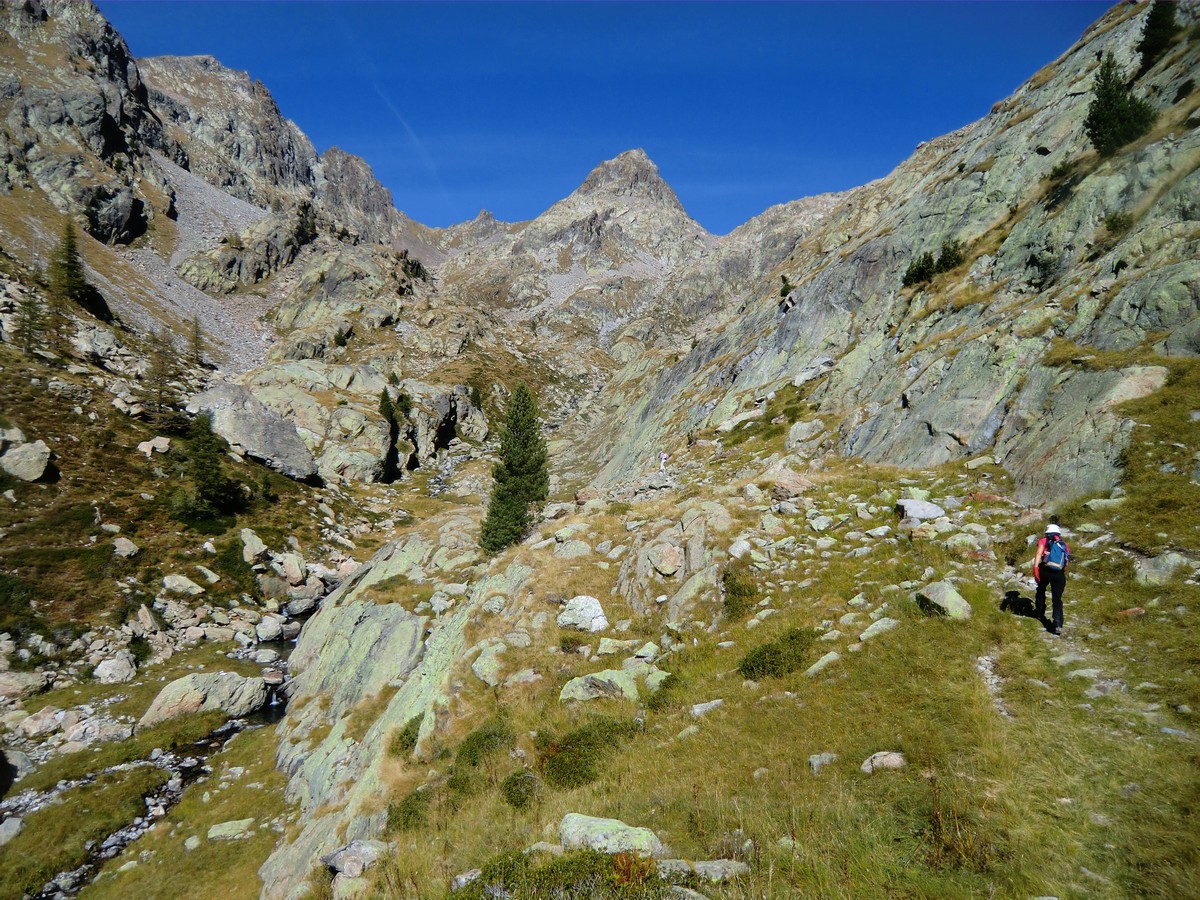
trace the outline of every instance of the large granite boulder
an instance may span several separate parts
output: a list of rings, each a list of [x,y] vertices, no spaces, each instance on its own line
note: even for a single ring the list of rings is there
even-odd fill
[[[30,443],[18,444],[7,449],[0,458],[0,468],[12,476],[24,481],[31,482],[36,481],[44,475],[49,464],[51,451],[43,441],[39,440]]]
[[[219,710],[232,717],[245,716],[261,708],[267,702],[269,691],[262,677],[243,677],[234,673],[220,672],[187,675],[172,682],[162,689],[138,723],[139,730],[180,715],[215,710]]]
[[[318,472],[312,456],[293,424],[261,403],[245,387],[227,383],[218,385],[193,397],[185,407],[192,413],[207,412],[212,416],[213,430],[231,444],[283,474],[297,480],[311,480]]]

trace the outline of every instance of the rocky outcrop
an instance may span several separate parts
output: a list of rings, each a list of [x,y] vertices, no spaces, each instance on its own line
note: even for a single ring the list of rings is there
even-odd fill
[[[418,747],[438,728],[438,709],[450,689],[451,678],[467,648],[465,628],[486,602],[517,594],[530,571],[518,565],[478,581],[464,602],[434,619],[412,613],[397,604],[379,604],[370,599],[373,589],[399,571],[420,578],[413,566],[425,556],[415,548],[389,545],[330,596],[306,626],[289,661],[294,680],[288,715],[281,727],[277,764],[290,774],[287,796],[303,810],[305,826],[295,840],[277,849],[260,870],[266,898],[294,897],[309,875],[314,860],[356,840],[370,840],[382,833],[384,814],[377,809],[387,757],[384,747],[394,733],[416,717],[421,719]],[[392,693],[383,710],[359,740],[347,733],[347,712],[361,704],[375,701],[385,689]]]
[[[180,165],[236,197],[262,207],[282,206],[310,188],[317,155],[309,139],[290,121],[285,119],[265,86],[245,73],[226,68],[211,56],[160,57],[139,59],[139,66],[149,90],[149,99],[164,125],[166,154]]]
[[[1195,183],[1200,136],[1181,126],[1097,164],[1082,127],[1098,57],[1110,52],[1131,69],[1142,13],[1123,6],[1112,11],[1061,59],[978,122],[922,146],[890,176],[838,197],[770,277],[751,281],[743,301],[723,332],[710,332],[675,360],[660,358],[660,372],[648,380],[655,363],[636,355],[607,387],[613,418],[596,429],[595,445],[605,453],[599,486],[615,485],[674,435],[727,422],[782,386],[804,384],[816,413],[833,426],[829,449],[875,462],[922,468],[991,451],[1018,481],[1020,499],[1042,501],[1112,488],[1130,425],[1116,407],[1121,396],[1153,389],[1153,374],[1091,364],[1087,348],[1127,348],[1154,337],[1154,328],[1187,330],[1200,320],[1200,269],[1179,243],[1190,214],[1178,191]],[[1138,90],[1159,98],[1160,123],[1186,120],[1187,79],[1198,63],[1196,43],[1143,78]],[[953,239],[969,248],[963,266],[918,288],[901,286],[909,261]],[[1136,210],[1130,230],[1118,237],[1106,233],[1105,216]],[[1181,337],[1156,344],[1165,352],[1191,352]],[[619,440],[606,445],[602,432],[615,421],[624,422]],[[1062,345],[1080,344],[1079,363],[1063,360]],[[781,275],[793,288],[781,303]],[[1075,163],[1070,178],[1055,172]]]
[[[274,214],[250,226],[240,233],[227,236],[220,247],[202,253],[184,261],[178,267],[179,274],[196,287],[207,292],[222,294],[231,292],[239,287],[253,285],[267,278],[292,262],[302,247],[317,235],[313,211],[307,203],[302,203],[286,212]]]
[[[235,447],[291,478],[302,480],[310,479],[318,472],[311,455],[292,424],[268,408],[244,387],[232,384],[221,384],[194,397],[188,402],[188,410],[193,413],[206,412],[211,415],[213,430]]]
[[[161,139],[161,125],[149,108],[147,92],[128,47],[89,0],[41,0],[37,2],[4,4],[0,11],[0,29],[8,33],[2,47],[4,83],[0,98],[0,185],[7,191],[16,186],[40,188],[62,214],[84,213],[89,233],[107,243],[128,243],[143,234],[155,213],[153,196],[164,213],[170,204],[162,195],[162,181],[151,162],[137,151],[140,144],[156,145]]]

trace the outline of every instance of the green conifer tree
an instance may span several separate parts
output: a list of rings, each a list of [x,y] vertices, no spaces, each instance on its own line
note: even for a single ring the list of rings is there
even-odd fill
[[[64,224],[59,243],[51,255],[48,268],[50,295],[60,300],[81,303],[85,300],[90,289],[79,253],[74,222],[68,218]]]
[[[45,328],[45,317],[41,302],[33,291],[27,291],[17,300],[13,328],[13,341],[25,355],[30,355],[41,346]]]
[[[166,332],[152,332],[147,342],[148,364],[142,380],[142,392],[144,404],[151,421],[160,426],[167,426],[175,415],[180,400],[179,393],[175,383],[180,376],[177,352]]]
[[[1176,18],[1176,3],[1163,0],[1156,0],[1151,5],[1146,17],[1142,37],[1137,48],[1141,60],[1138,74],[1146,73],[1165,52],[1175,34],[1180,28]]]
[[[533,509],[547,497],[549,480],[547,464],[548,458],[546,444],[538,426],[536,401],[525,384],[521,382],[513,393],[506,408],[505,419],[500,438],[499,461],[493,469],[493,489],[481,531],[480,543],[485,552],[494,553],[521,540],[528,530]]]
[[[227,445],[212,429],[211,418],[208,413],[202,413],[194,418],[188,430],[187,463],[186,471],[194,486],[194,493],[185,507],[185,520],[210,520],[238,511],[244,504],[244,497],[237,482],[224,475],[221,464]]]
[[[1094,98],[1090,106],[1084,123],[1087,135],[1101,156],[1112,156],[1123,146],[1143,135],[1150,129],[1157,115],[1152,106],[1144,100],[1137,98],[1125,84],[1121,73],[1113,56],[1106,53],[1093,87]]]

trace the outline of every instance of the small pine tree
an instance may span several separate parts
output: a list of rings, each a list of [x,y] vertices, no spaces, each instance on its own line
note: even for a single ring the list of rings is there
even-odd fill
[[[28,291],[17,301],[13,329],[14,342],[25,355],[30,355],[41,346],[45,330],[45,315],[39,298],[32,291]]]
[[[203,331],[197,316],[193,316],[190,321],[188,347],[188,363],[195,368],[202,368],[204,364],[204,340]]]
[[[221,465],[226,446],[224,441],[213,431],[210,414],[202,413],[193,420],[188,430],[187,473],[193,482],[195,493],[187,507],[188,517],[194,519],[213,519],[221,515],[235,512],[243,506],[243,495],[237,483],[224,475]]]
[[[52,297],[76,303],[82,303],[91,289],[85,274],[82,261],[79,253],[74,222],[69,219],[65,222],[59,243],[51,255],[48,268],[50,293]]]
[[[173,418],[180,399],[175,383],[180,375],[176,350],[165,332],[153,332],[147,341],[148,365],[143,380],[143,393],[145,405],[151,421],[164,426]]]
[[[381,392],[379,400],[379,413],[388,425],[393,427],[396,423],[396,410],[393,402],[387,389],[385,387]]]
[[[398,393],[394,408],[401,418],[407,419],[410,415],[412,408],[412,400],[404,391]]]
[[[495,553],[521,540],[529,528],[531,509],[547,498],[548,490],[547,447],[538,425],[536,401],[525,384],[520,383],[509,400],[500,439],[499,461],[493,469],[493,490],[481,530],[480,545],[486,552]]]
[[[948,240],[942,244],[941,252],[935,265],[935,271],[939,273],[948,272],[965,262],[965,254],[962,242],[955,240]]]
[[[1084,123],[1087,135],[1101,156],[1111,156],[1122,147],[1146,133],[1152,125],[1157,114],[1149,103],[1134,96],[1132,92],[1125,84],[1121,73],[1113,56],[1106,53],[1093,87],[1094,98],[1090,106]]]
[[[1175,34],[1181,29],[1176,19],[1176,3],[1156,0],[1151,5],[1147,14],[1141,39],[1137,47],[1141,60],[1138,74],[1146,73],[1165,52]]]

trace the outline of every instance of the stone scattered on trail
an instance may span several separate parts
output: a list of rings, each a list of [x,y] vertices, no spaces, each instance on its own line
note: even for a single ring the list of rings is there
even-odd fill
[[[963,621],[971,618],[972,609],[968,602],[959,594],[952,584],[946,581],[939,581],[931,584],[915,593],[915,599],[919,607],[929,615],[943,615],[951,619]]]
[[[247,563],[251,565],[267,553],[267,546],[257,535],[254,531],[248,528],[243,528],[240,533],[240,537],[243,545],[243,560]]]
[[[261,708],[268,700],[268,689],[262,677],[244,677],[228,672],[187,675],[172,682],[162,689],[136,727],[140,730],[179,715],[220,709],[231,717],[245,716]]]
[[[859,641],[866,641],[890,631],[894,629],[899,625],[899,621],[888,617],[884,617],[877,620],[863,632],[859,636]]]
[[[653,568],[661,575],[665,577],[673,576],[683,566],[683,555],[677,547],[667,544],[657,544],[647,549],[647,559]]]
[[[122,650],[117,655],[98,664],[92,674],[101,684],[109,684],[124,683],[132,680],[136,672],[136,666],[132,654],[127,650]]]
[[[860,768],[862,772],[869,774],[882,770],[895,770],[903,768],[906,764],[906,759],[902,753],[894,751],[881,751],[871,755],[868,759],[863,762]]]
[[[163,453],[167,453],[170,448],[170,438],[163,436],[157,436],[155,438],[139,443],[136,449],[150,459],[154,452]]]
[[[319,858],[322,864],[348,878],[357,878],[374,865],[383,854],[389,849],[389,845],[381,841],[369,840],[357,840]]]
[[[64,716],[64,710],[51,706],[45,706],[37,712],[27,716],[17,724],[15,729],[18,735],[28,738],[37,738],[51,733],[59,728]]]
[[[208,840],[238,840],[250,837],[250,831],[255,821],[253,817],[244,819],[229,821],[212,825],[207,834]]]
[[[50,449],[41,439],[35,442],[19,444],[6,450],[0,458],[0,468],[12,476],[27,482],[37,481],[44,475],[49,464],[51,453]]]
[[[45,672],[10,672],[0,672],[0,698],[13,699],[24,697],[37,692],[47,687],[50,681],[50,675]]]
[[[640,697],[634,673],[622,670],[605,670],[572,679],[565,684],[560,693],[560,702],[585,701],[604,698],[636,700]]]
[[[501,682],[502,661],[500,657],[509,648],[502,642],[497,642],[485,647],[471,665],[471,672],[483,682],[489,686],[494,687]]]
[[[814,663],[806,670],[805,675],[809,677],[813,677],[820,673],[826,668],[841,659],[840,654],[835,651],[830,651],[824,655]]]
[[[581,595],[571,599],[557,617],[557,623],[560,628],[571,628],[591,633],[599,632],[608,628],[609,624],[599,600],[595,597]]]
[[[198,836],[192,835],[187,838],[184,842],[184,846],[186,850],[191,851],[199,848],[202,842]]]
[[[666,848],[651,829],[631,826],[619,820],[593,817],[569,812],[562,820],[559,827],[559,842],[565,850],[588,849],[609,854],[628,853],[659,858],[665,856]]]
[[[945,516],[945,511],[942,507],[923,499],[906,499],[898,500],[896,506],[902,517],[920,520],[933,520]]]

